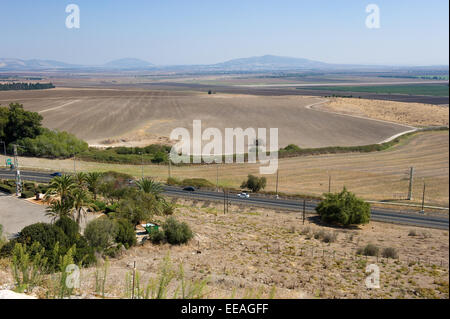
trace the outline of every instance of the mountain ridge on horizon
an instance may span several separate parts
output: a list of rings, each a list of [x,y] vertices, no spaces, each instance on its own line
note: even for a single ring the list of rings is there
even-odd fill
[[[223,62],[212,64],[200,64],[194,65],[190,64],[184,65],[156,65],[144,60],[130,57],[117,59],[98,65],[85,65],[68,63],[54,60],[42,59],[30,59],[0,58],[0,71],[35,71],[71,69],[87,69],[85,68],[102,69],[131,70],[175,68],[195,68],[211,70],[261,71],[297,69],[314,69],[337,68],[341,69],[358,67],[379,68],[385,67],[414,68],[426,67],[441,68],[448,68],[448,65],[408,66],[357,64],[336,64],[323,62],[309,59],[274,55],[267,54],[267,55],[231,59]]]

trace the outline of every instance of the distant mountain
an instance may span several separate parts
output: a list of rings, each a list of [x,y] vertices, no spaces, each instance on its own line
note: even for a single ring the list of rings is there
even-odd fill
[[[134,58],[122,58],[124,59],[120,59],[109,62],[103,65],[103,66],[107,68],[120,69],[138,69],[151,67],[154,65],[146,61]]]
[[[71,64],[52,60],[40,60],[36,59],[28,60],[4,58],[0,58],[0,71],[42,71],[47,70],[70,69],[113,69],[124,70],[128,69],[130,70],[147,68],[153,66],[151,63],[142,60],[131,58],[127,58],[115,60],[102,65],[92,66]]]
[[[42,60],[36,59],[28,60],[16,59],[0,58],[0,71],[19,70],[39,70],[62,69],[66,69],[79,68],[80,66],[57,61],[49,60]]]
[[[109,70],[124,71],[136,71],[151,69],[162,71],[187,72],[228,72],[241,71],[248,72],[271,71],[308,70],[386,70],[409,69],[421,69],[418,67],[367,65],[331,64],[307,59],[269,55],[235,59],[220,63],[207,65],[179,65],[157,66],[143,60],[134,58],[125,58],[114,60],[102,65],[79,65],[50,60],[41,60],[35,59],[29,60],[0,58],[0,71],[35,71],[68,70],[72,71],[81,70],[84,72]],[[448,70],[448,66],[443,66],[443,68]],[[424,67],[422,69],[429,69],[430,67]],[[436,66],[432,68],[442,68]]]
[[[212,65],[214,67],[226,69],[241,70],[268,70],[291,69],[310,69],[323,68],[331,65],[329,64],[312,60],[301,58],[284,57],[280,56],[268,55],[263,56],[235,59],[225,62]]]

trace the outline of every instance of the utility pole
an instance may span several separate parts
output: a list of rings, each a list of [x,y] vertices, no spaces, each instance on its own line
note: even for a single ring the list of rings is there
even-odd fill
[[[424,213],[424,203],[425,195],[426,185],[424,181],[423,187],[423,191],[422,202],[422,206],[421,213]]]
[[[279,195],[278,197],[278,190],[279,174],[279,169],[277,169],[276,182],[276,197],[278,200]]]
[[[224,216],[226,213],[226,190],[224,187],[223,191],[224,195]]]
[[[328,193],[331,193],[331,176],[329,173],[328,187]]]
[[[304,198],[303,203],[303,226],[305,222],[306,208],[306,201]]]
[[[219,192],[219,185],[218,187],[219,181],[219,166],[220,165],[216,164],[216,191]]]
[[[16,191],[16,196],[20,196],[22,189],[22,183],[20,174],[18,158],[17,146],[18,145],[14,144],[14,163],[15,173]]]
[[[5,157],[7,157],[6,152],[6,145],[5,141],[0,141],[1,144],[2,142],[4,149],[5,163],[5,167],[7,167],[7,161],[6,163],[7,158]]]
[[[407,200],[412,200],[412,189],[413,179],[414,171],[414,167],[410,167],[409,185],[408,194]]]

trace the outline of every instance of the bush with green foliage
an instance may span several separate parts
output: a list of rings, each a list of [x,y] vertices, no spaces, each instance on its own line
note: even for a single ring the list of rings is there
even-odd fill
[[[45,250],[44,256],[48,259],[49,271],[53,271],[59,261],[60,257],[66,254],[71,247],[77,247],[75,257],[75,261],[84,265],[89,265],[95,262],[94,250],[88,244],[84,237],[74,231],[78,225],[69,218],[62,219],[64,220],[59,220],[54,224],[39,223],[28,226],[22,229],[17,238],[11,240],[0,249],[0,257],[4,257],[11,256],[16,243],[25,244],[30,246],[36,242]],[[55,255],[55,248],[57,252]]]
[[[241,185],[241,189],[249,189],[253,192],[257,192],[265,188],[266,186],[267,181],[265,177],[259,177],[249,174],[247,180],[242,183]]]
[[[23,190],[21,193],[21,198],[30,198],[35,197],[35,192],[33,191]]]
[[[370,211],[370,204],[361,199],[357,198],[353,193],[347,191],[345,187],[341,193],[329,193],[325,194],[325,199],[316,207],[316,211],[323,222],[339,224],[345,226],[351,225],[366,224],[370,221],[371,212]]]
[[[98,212],[101,211],[105,211],[107,207],[106,203],[102,201],[97,200],[92,203],[92,205],[94,210]]]
[[[84,232],[84,235],[91,247],[95,248],[96,250],[101,252],[110,247],[114,245],[115,241],[118,231],[118,226],[114,221],[109,218],[105,216],[95,219],[88,223]]]
[[[16,191],[14,187],[9,186],[5,184],[0,184],[0,192],[3,192],[9,194],[15,193],[15,191]]]
[[[70,244],[74,244],[78,239],[80,237],[79,230],[79,226],[75,221],[70,218],[64,216],[60,218],[53,224],[58,227],[65,233],[69,240]]]
[[[41,127],[42,116],[36,112],[25,111],[22,104],[16,103],[10,103],[8,107],[0,107],[0,140],[4,140],[11,154],[12,148],[12,143],[27,138],[33,139],[41,133],[42,125]]]
[[[21,230],[17,239],[19,243],[24,243],[31,246],[35,242],[39,242],[43,248],[47,251],[51,251],[54,247],[56,243],[59,243],[60,247],[66,247],[69,243],[69,239],[62,229],[57,226],[53,224],[42,223],[38,223],[27,226]]]
[[[17,142],[23,149],[23,155],[54,158],[65,158],[73,156],[73,154],[84,152],[88,150],[88,144],[85,142],[77,138],[71,133],[54,131],[44,128],[41,129],[41,134],[33,138],[25,138]]]
[[[41,284],[44,275],[47,271],[47,259],[45,256],[45,250],[38,242],[34,242],[32,245],[28,245],[19,243],[15,243],[14,247],[12,251],[11,266],[16,291],[21,293],[25,291],[29,292],[37,285]]]
[[[174,217],[169,217],[163,225],[164,235],[165,235],[165,239],[169,244],[176,245],[183,244],[187,243],[190,239],[192,239],[194,235],[188,224],[184,222],[180,223]]]
[[[154,230],[149,234],[149,238],[152,243],[155,244],[160,244],[164,242],[166,238],[164,232],[160,230]]]
[[[115,238],[115,242],[118,243],[123,244],[126,249],[128,249],[132,246],[136,245],[137,242],[134,227],[128,220],[124,219],[115,219],[114,222],[116,223],[117,227],[117,233]]]

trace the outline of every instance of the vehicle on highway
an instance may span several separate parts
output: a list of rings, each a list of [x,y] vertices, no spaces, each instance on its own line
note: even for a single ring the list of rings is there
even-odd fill
[[[183,188],[184,191],[188,191],[192,192],[195,191],[195,188],[191,186],[188,186]]]
[[[60,177],[63,175],[59,172],[55,172],[51,174],[50,175],[50,176],[55,177]]]
[[[236,195],[239,197],[242,198],[249,198],[250,196],[249,194],[245,192],[242,192]]]

